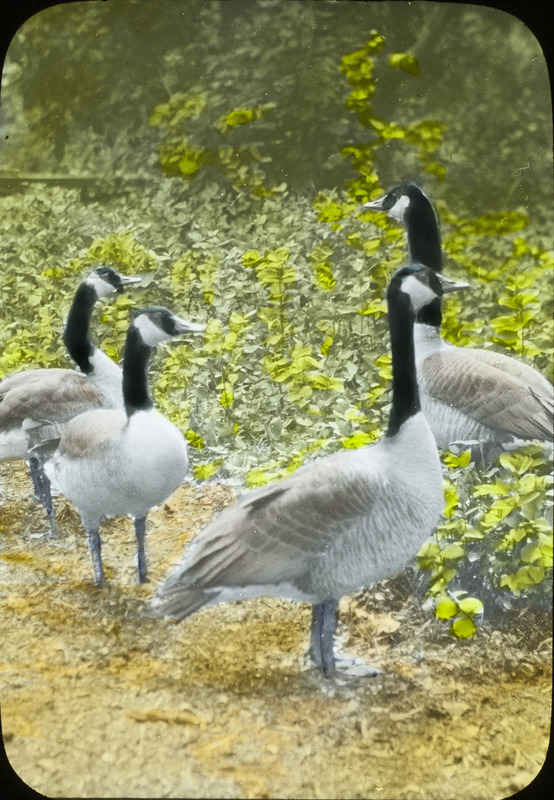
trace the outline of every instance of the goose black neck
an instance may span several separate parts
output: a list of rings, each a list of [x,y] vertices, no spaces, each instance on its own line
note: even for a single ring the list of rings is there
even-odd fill
[[[425,199],[425,202],[411,204],[407,212],[406,223],[407,237],[411,263],[418,263],[431,268],[437,272],[441,272],[443,267],[440,229],[437,215],[430,202]]]
[[[64,331],[63,338],[68,353],[84,374],[90,374],[93,370],[93,366],[90,360],[94,350],[94,346],[89,332],[91,315],[98,297],[94,288],[86,283],[82,283],[77,290],[71,307],[68,316]]]
[[[389,303],[389,323],[392,357],[392,405],[386,437],[391,437],[397,434],[404,422],[421,410],[417,381],[413,335],[414,320],[415,316],[410,306],[410,298],[400,291],[394,303]]]
[[[440,328],[442,324],[442,317],[441,298],[436,297],[432,302],[424,306],[417,314],[417,322],[423,324],[431,326],[436,328]]]
[[[127,336],[124,353],[123,368],[123,396],[125,409],[128,417],[137,411],[146,411],[154,406],[149,392],[148,379],[148,372],[150,360],[153,352],[153,348],[144,344],[140,335],[134,326],[130,326]]]

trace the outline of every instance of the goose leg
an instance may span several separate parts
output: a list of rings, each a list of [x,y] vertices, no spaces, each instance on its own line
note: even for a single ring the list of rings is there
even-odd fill
[[[312,631],[310,647],[310,654],[315,664],[320,667],[325,677],[333,677],[336,673],[334,650],[334,634],[337,620],[338,608],[338,601],[334,598],[329,598],[321,603],[313,604]]]
[[[44,471],[42,462],[38,456],[32,456],[29,460],[29,472],[33,485],[34,492],[36,499],[40,502],[47,512],[49,519],[51,535],[58,536],[58,531],[55,519],[51,491],[51,485],[49,480]]]
[[[88,542],[91,553],[94,571],[96,585],[100,586],[105,582],[103,568],[101,553],[101,541],[98,527],[96,527],[87,531]]]
[[[145,583],[148,579],[146,563],[145,546],[146,524],[146,517],[134,519],[134,525],[137,542],[138,577],[139,583]]]

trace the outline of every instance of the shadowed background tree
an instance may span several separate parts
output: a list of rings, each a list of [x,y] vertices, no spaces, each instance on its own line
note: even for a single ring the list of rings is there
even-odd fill
[[[345,144],[363,142],[355,115],[343,113],[347,87],[337,74],[337,65],[345,54],[362,46],[372,28],[387,32],[387,54],[409,52],[419,63],[419,77],[403,72],[401,58],[394,69],[380,71],[374,109],[384,118],[407,124],[426,118],[440,120],[448,128],[448,142],[443,151],[450,177],[439,196],[456,200],[456,210],[480,212],[523,203],[542,206],[549,190],[542,172],[548,167],[551,147],[548,74],[535,38],[517,19],[497,10],[414,2],[399,13],[393,3],[350,3],[347,14],[334,4],[302,2],[186,2],[186,13],[181,4],[151,0],[145,3],[76,3],[51,7],[26,22],[12,42],[3,77],[2,116],[9,139],[2,141],[2,170],[109,177],[151,176],[157,133],[151,130],[143,110],[199,85],[209,96],[215,119],[235,108],[272,104],[275,109],[254,136],[272,161],[266,167],[274,182],[304,189],[341,185],[352,176],[352,169],[338,153]],[[385,186],[398,180],[398,171],[418,172],[391,140],[380,156],[381,179]],[[202,128],[204,147],[219,139],[214,126],[208,139],[206,119]]]

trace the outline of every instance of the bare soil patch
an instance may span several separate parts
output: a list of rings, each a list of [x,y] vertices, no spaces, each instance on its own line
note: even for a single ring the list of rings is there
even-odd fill
[[[550,733],[552,628],[550,614],[533,610],[515,615],[501,628],[484,631],[469,641],[452,641],[444,625],[433,620],[414,593],[411,571],[341,603],[341,637],[348,652],[366,657],[381,670],[375,678],[354,679],[339,685],[325,681],[305,660],[310,620],[310,607],[268,598],[206,609],[182,624],[147,617],[145,605],[198,528],[234,498],[233,490],[220,484],[182,485],[168,502],[151,512],[147,548],[151,582],[140,587],[136,582],[135,544],[130,520],[108,521],[103,532],[107,588],[95,589],[86,538],[72,506],[59,496],[55,501],[62,535],[57,539],[35,536],[49,527],[43,510],[32,499],[24,464],[14,463],[0,466],[0,598],[1,612],[0,693],[4,742],[10,762],[26,783],[45,795],[79,797],[378,798],[491,800],[508,796],[530,783],[544,762]]]

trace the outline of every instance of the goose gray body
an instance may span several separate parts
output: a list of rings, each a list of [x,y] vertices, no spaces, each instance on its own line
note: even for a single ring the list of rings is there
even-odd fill
[[[319,603],[330,597],[339,597],[375,583],[402,569],[433,530],[443,506],[438,453],[423,415],[419,413],[407,421],[397,436],[355,451],[344,451],[308,464],[284,481],[248,494],[233,507],[221,513],[193,543],[183,563],[159,591],[155,604],[164,614],[181,618],[204,606],[268,594],[292,600]]]
[[[535,369],[511,357],[490,350],[455,347],[443,341],[440,335],[440,302],[434,306],[423,308],[418,315],[414,329],[415,351],[421,404],[439,448],[448,448],[452,443],[465,442],[487,445],[489,454],[493,455],[504,448],[529,440],[552,442],[554,437],[554,390],[552,384]],[[415,184],[400,184],[382,197],[366,204],[365,208],[385,211],[405,226],[410,259],[417,253],[418,262],[438,272],[442,271],[442,258],[440,254],[440,229],[436,213],[428,197]]]
[[[147,374],[152,353],[157,344],[181,333],[203,331],[205,326],[189,323],[176,317],[165,308],[152,307],[135,313],[127,335],[123,366],[123,408],[101,408],[90,410],[69,420],[64,427],[57,450],[45,467],[48,476],[76,506],[87,534],[93,562],[96,584],[104,583],[99,527],[103,518],[127,515],[133,516],[137,541],[139,582],[147,580],[145,548],[146,515],[151,508],[167,499],[184,479],[188,470],[188,459],[186,442],[180,431],[154,408],[148,389]]]
[[[314,604],[311,656],[327,677],[335,673],[333,638],[338,598],[400,571],[413,557],[435,527],[443,506],[441,467],[434,439],[419,405],[414,359],[413,326],[417,309],[442,293],[441,283],[432,271],[417,266],[404,268],[392,279],[388,292],[393,364],[393,398],[388,432],[377,444],[356,450],[343,451],[307,464],[286,480],[248,493],[230,508],[222,512],[192,543],[179,567],[160,588],[151,605],[156,614],[183,618],[203,607],[227,601],[267,595]]]

